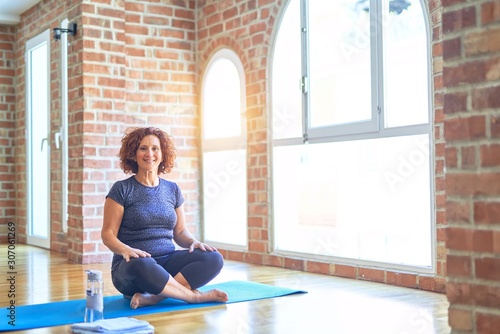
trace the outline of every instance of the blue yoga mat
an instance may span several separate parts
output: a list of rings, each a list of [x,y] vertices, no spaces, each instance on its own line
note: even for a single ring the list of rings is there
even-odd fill
[[[13,330],[23,330],[37,328],[72,324],[83,321],[86,299],[82,299],[32,305],[16,306],[14,318],[10,317],[13,312],[3,305],[1,314],[0,331]],[[119,296],[108,296],[104,298],[104,318],[131,317],[149,314],[174,311],[221,305],[223,303],[214,303],[190,304],[174,299],[166,299],[156,305],[139,308],[134,310],[129,307],[130,301],[119,294]],[[304,291],[245,281],[230,281],[199,288],[200,292],[216,288],[225,291],[229,298],[227,304],[232,303],[277,297],[306,292]],[[15,325],[8,323],[13,320]]]

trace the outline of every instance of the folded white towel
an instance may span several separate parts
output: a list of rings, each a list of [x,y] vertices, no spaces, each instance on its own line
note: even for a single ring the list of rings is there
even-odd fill
[[[153,334],[154,332],[154,328],[151,324],[150,326],[149,324],[148,329],[140,330],[135,330],[131,331],[127,330],[121,331],[101,332],[89,331],[76,329],[71,331],[73,332],[71,333],[78,334],[94,334],[98,333],[115,334]]]
[[[76,323],[71,326],[73,333],[106,333],[111,334],[128,333],[132,334],[133,333],[140,334],[153,333],[155,328],[146,321],[133,318],[123,317],[119,317],[121,318],[103,319],[89,323]]]

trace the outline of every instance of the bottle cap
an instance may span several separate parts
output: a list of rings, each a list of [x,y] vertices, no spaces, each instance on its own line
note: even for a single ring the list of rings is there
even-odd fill
[[[87,280],[93,281],[97,281],[102,279],[102,272],[98,270],[87,270]]]

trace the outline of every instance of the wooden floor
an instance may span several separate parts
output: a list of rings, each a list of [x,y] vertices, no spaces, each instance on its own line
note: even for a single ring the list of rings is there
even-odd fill
[[[348,279],[307,273],[278,268],[257,266],[227,260],[223,271],[212,283],[222,282],[237,279],[305,290],[309,293],[277,298],[231,304],[214,307],[141,316],[136,317],[153,324],[156,333],[212,333],[216,334],[279,333],[331,333],[354,334],[358,333],[403,334],[450,333],[447,314],[448,304],[445,295],[441,294]],[[109,272],[109,264],[81,265],[68,263],[65,256],[34,247],[16,245],[15,253],[16,289],[15,305],[31,304],[85,298],[85,269],[103,270],[105,284],[105,295],[119,294],[112,285]],[[7,245],[0,245],[0,308],[9,304],[7,275],[8,269]],[[72,333],[69,325],[16,332],[21,333]]]

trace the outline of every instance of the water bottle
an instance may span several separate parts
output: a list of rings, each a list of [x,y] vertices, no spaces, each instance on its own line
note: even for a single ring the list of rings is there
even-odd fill
[[[86,299],[86,307],[85,311],[84,322],[93,322],[104,318],[103,315],[103,287],[102,272],[97,270],[86,270],[87,276]]]

